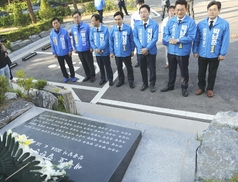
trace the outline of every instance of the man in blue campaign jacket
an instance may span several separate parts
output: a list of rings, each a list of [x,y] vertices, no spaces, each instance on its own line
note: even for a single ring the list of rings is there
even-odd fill
[[[114,25],[110,30],[109,39],[110,51],[110,55],[112,59],[115,55],[115,58],[116,62],[118,71],[119,81],[116,86],[119,87],[124,84],[125,76],[123,70],[123,63],[124,63],[127,69],[128,81],[131,89],[135,87],[134,82],[134,76],[132,64],[131,59],[134,55],[135,43],[134,45],[132,28],[128,25],[123,23],[123,13],[119,11],[114,14],[114,17],[116,25]]]
[[[66,70],[64,59],[67,63],[70,71],[71,80],[74,82],[76,82],[75,73],[74,68],[72,62],[72,48],[71,41],[69,36],[68,31],[60,27],[60,20],[57,18],[53,18],[51,21],[51,23],[54,28],[55,29],[51,31],[50,36],[50,41],[52,49],[52,52],[55,58],[57,58],[62,72],[64,77],[64,81],[65,83],[68,82],[69,76]]]
[[[91,22],[93,26],[93,27],[90,32],[90,44],[92,49],[93,49],[96,56],[96,58],[100,71],[101,76],[100,79],[99,85],[102,85],[107,82],[106,81],[105,70],[106,68],[107,78],[111,87],[113,84],[113,74],[111,66],[110,58],[109,45],[109,32],[107,27],[101,24],[102,20],[100,15],[98,14],[93,14],[91,18]]]
[[[131,24],[132,30],[134,29],[134,25],[139,21],[141,20],[140,14],[139,11],[140,6],[144,4],[144,0],[136,0],[136,3],[137,11],[134,12],[131,17]],[[139,67],[139,63],[138,56],[136,56],[137,60],[137,61],[134,67],[136,68]]]
[[[72,16],[74,20],[75,23],[72,28],[71,31],[73,38],[73,45],[75,49],[75,52],[77,52],[80,59],[82,63],[85,73],[86,77],[83,80],[83,82],[85,82],[89,80],[92,82],[96,81],[95,80],[95,71],[94,62],[91,50],[90,49],[90,42],[89,38],[90,34],[90,26],[82,21],[81,19],[82,19],[81,13],[77,11],[78,12],[74,12]]]
[[[141,20],[135,24],[135,26],[133,32],[134,36],[134,40],[137,50],[138,57],[140,69],[141,71],[143,84],[140,90],[143,91],[148,87],[148,76],[147,67],[149,67],[150,75],[150,90],[151,92],[155,92],[156,74],[156,59],[157,49],[156,44],[158,40],[158,35],[159,27],[158,23],[153,20],[149,18],[150,14],[150,8],[148,5],[144,4],[139,9]]]
[[[175,10],[176,16],[170,19],[165,27],[163,37],[164,41],[168,43],[168,51],[169,73],[169,79],[168,83],[166,87],[160,90],[162,92],[166,92],[170,90],[174,90],[174,86],[176,78],[177,70],[177,64],[179,65],[181,74],[181,81],[182,95],[187,98],[188,94],[188,90],[189,73],[188,69],[189,61],[189,57],[191,50],[193,40],[194,41],[196,33],[196,25],[193,19],[186,15],[187,11],[187,0],[177,0],[175,3]]]
[[[214,94],[213,92],[217,71],[220,61],[224,60],[228,49],[230,37],[229,23],[223,19],[218,16],[220,12],[221,7],[221,3],[218,1],[211,1],[207,7],[208,14],[208,18],[205,19],[198,23],[196,37],[193,45],[193,49],[194,57],[198,59],[198,85],[199,89],[196,91],[196,95],[201,95],[205,90],[205,86],[207,91],[207,96],[212,98]],[[207,65],[208,67],[208,83],[206,87],[206,79]]]

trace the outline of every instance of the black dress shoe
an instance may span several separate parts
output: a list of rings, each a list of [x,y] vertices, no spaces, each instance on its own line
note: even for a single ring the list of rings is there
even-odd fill
[[[148,85],[143,84],[141,88],[140,87],[140,91],[144,91],[148,86]]]
[[[90,80],[91,84],[92,83],[97,79],[94,77],[92,77]]]
[[[116,85],[116,87],[119,87],[123,85],[124,83],[124,81],[119,81]]]
[[[182,95],[185,97],[186,97],[190,94],[188,94],[188,90],[187,89],[183,89],[182,91]]]
[[[175,90],[173,89],[175,88],[171,87],[166,86],[166,87],[160,90],[160,92],[166,92],[171,90]]]
[[[102,85],[106,83],[106,80],[101,80],[99,83],[99,85]]]
[[[113,81],[110,81],[109,84],[109,86],[113,86],[114,82],[113,84]]]
[[[129,84],[131,89],[135,88],[135,84],[133,83],[131,83]]]
[[[83,82],[85,82],[89,80],[91,78],[89,77],[85,77],[83,80]]]
[[[139,63],[137,61],[137,63],[134,67],[136,68],[139,67]]]
[[[150,90],[152,93],[156,91],[155,85],[150,85]]]

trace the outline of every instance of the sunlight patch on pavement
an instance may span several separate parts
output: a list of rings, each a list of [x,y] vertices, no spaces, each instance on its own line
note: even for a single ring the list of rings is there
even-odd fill
[[[51,65],[49,65],[48,68],[51,68],[49,69],[57,67],[59,65],[53,64]]]
[[[159,113],[167,115],[176,116],[176,117],[191,118],[196,120],[198,119],[208,121],[212,121],[214,117],[214,115],[204,114],[193,112],[179,110],[164,108],[157,107],[131,103],[127,102],[117,101],[106,99],[101,99],[103,98],[99,99],[97,103],[105,104],[107,105],[120,107],[132,109],[139,110],[146,112]]]
[[[80,85],[76,85],[72,83],[73,84],[67,83],[61,83],[57,82],[47,81],[48,83],[53,85],[62,87],[69,88],[67,87],[78,89],[87,90],[99,92],[101,89],[102,88],[94,87],[84,86]]]

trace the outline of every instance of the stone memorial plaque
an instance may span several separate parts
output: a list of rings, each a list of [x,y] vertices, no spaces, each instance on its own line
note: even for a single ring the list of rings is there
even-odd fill
[[[90,120],[79,117],[71,116],[48,111],[44,111],[44,112],[36,116],[15,128],[12,130],[20,134],[25,134],[36,141],[31,146],[33,149],[38,151],[41,156],[50,160],[54,163],[66,162],[72,160],[73,160],[73,165],[71,169],[66,170],[69,179],[75,182],[107,182],[109,181],[114,182],[121,181],[139,143],[142,136],[141,131],[109,124]]]

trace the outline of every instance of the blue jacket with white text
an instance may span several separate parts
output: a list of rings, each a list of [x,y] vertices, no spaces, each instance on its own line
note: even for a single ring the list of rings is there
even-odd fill
[[[103,52],[101,53],[103,54],[98,54],[95,52],[94,52],[96,56],[108,56],[109,54],[109,32],[107,27],[102,24],[101,23],[98,31],[96,27],[91,28],[90,35],[90,43],[91,47],[93,50],[97,49]]]
[[[133,28],[134,42],[135,44],[137,49],[137,53],[140,54],[141,54],[140,50],[143,48],[146,48],[149,52],[149,54],[153,55],[157,54],[157,48],[156,44],[158,40],[159,32],[159,26],[157,22],[151,19],[149,19],[149,22],[145,29],[144,26],[142,19],[135,24],[134,30]]]
[[[196,37],[193,46],[193,53],[205,58],[216,58],[220,56],[225,56],[228,50],[230,38],[230,34],[229,23],[225,20],[221,18],[218,16],[216,21],[210,31],[209,26],[208,20],[207,18],[198,23]]]
[[[163,37],[164,41],[168,43],[168,53],[173,55],[182,56],[186,56],[190,55],[192,44],[193,40],[194,41],[196,34],[196,25],[195,21],[191,18],[189,16],[185,15],[185,16],[181,22],[182,23],[178,24],[177,16],[175,16],[172,18],[170,18],[164,29]],[[179,41],[177,44],[170,44],[169,41],[171,38],[176,39],[180,40]]]
[[[87,51],[90,50],[90,43],[89,39],[90,33],[90,26],[87,24],[83,22],[80,22],[80,24],[74,24],[71,30],[71,31],[73,38],[73,45],[76,51],[81,52]]]
[[[55,29],[51,31],[50,36],[50,41],[52,49],[52,53],[57,55],[58,56],[63,56],[68,55],[68,53],[73,51],[71,43],[71,38],[70,40],[69,34],[67,30],[60,27],[59,31],[57,32]]]
[[[135,46],[133,38],[133,34],[132,29],[129,25],[123,23],[121,30],[120,32],[117,25],[114,25],[110,30],[109,37],[110,53],[115,55],[117,57],[127,57],[131,55],[131,52],[134,52]]]

